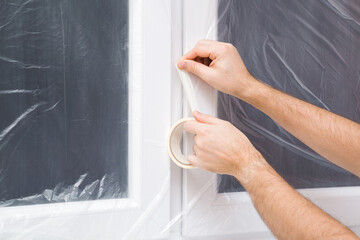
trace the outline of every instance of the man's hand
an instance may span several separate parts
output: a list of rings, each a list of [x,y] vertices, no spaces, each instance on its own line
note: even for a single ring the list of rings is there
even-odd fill
[[[255,172],[262,167],[268,165],[262,156],[253,146],[245,135],[230,123],[208,115],[197,112],[194,112],[194,116],[197,121],[189,121],[184,124],[184,130],[195,134],[194,141],[194,155],[189,156],[188,160],[193,165],[206,170],[222,174],[226,174],[235,176],[241,179],[241,182],[246,182],[250,181]]]
[[[251,87],[257,82],[248,71],[243,62],[236,48],[231,44],[207,40],[200,40],[194,48],[184,55],[178,63],[178,67],[194,74],[198,76],[212,86],[222,92],[242,98],[242,96],[246,96],[248,91],[252,89]]]

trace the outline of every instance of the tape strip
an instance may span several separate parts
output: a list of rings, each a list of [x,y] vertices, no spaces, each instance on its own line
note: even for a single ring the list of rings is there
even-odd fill
[[[182,154],[181,147],[181,139],[183,132],[183,126],[185,122],[191,120],[196,120],[193,118],[185,118],[178,121],[172,128],[169,135],[168,140],[168,152],[170,157],[174,163],[183,168],[189,169],[196,168],[187,162],[187,157]],[[176,65],[176,68],[178,71],[183,87],[186,96],[192,112],[198,109],[198,105],[193,86],[192,81],[189,75],[186,71],[179,69]]]
[[[176,68],[178,71],[183,87],[184,90],[189,104],[192,112],[199,110],[197,101],[194,89],[191,78],[190,79],[189,73],[176,67]]]

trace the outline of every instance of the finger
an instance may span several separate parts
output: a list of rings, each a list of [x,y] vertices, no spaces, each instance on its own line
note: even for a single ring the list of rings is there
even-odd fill
[[[184,60],[191,60],[197,57],[207,58],[208,57],[212,60],[213,60],[223,52],[225,43],[212,40],[200,40],[193,49],[192,49],[186,53],[183,57]]]
[[[195,154],[191,154],[193,155],[189,155],[187,159],[190,164],[194,166],[197,166],[198,164],[198,160]]]
[[[210,84],[211,84],[213,76],[215,74],[214,69],[212,69],[209,67],[201,63],[197,62],[193,60],[181,60],[178,64],[178,66],[179,68],[187,71],[192,73],[196,75],[206,82]]]
[[[185,122],[183,128],[186,131],[194,134],[198,134],[202,129],[203,128],[202,124],[196,121],[192,120]]]
[[[209,115],[198,112],[199,111],[194,111],[193,114],[196,120],[201,123],[212,124],[218,124],[223,122],[223,120],[217,118]]]
[[[216,44],[205,44],[199,45],[199,44],[185,54],[182,58],[184,60],[192,60],[196,58],[197,57],[205,58],[209,58],[212,60],[216,59],[219,56],[221,48]]]

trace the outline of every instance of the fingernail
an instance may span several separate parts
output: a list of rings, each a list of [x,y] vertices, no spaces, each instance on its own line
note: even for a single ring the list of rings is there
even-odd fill
[[[178,64],[178,66],[180,69],[184,69],[186,66],[186,62],[182,61],[181,60]]]

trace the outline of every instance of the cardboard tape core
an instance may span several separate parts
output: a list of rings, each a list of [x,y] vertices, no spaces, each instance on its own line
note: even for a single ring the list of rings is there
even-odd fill
[[[181,142],[183,131],[183,126],[185,122],[195,120],[194,118],[184,118],[180,120],[172,127],[168,139],[168,149],[169,155],[173,162],[179,166],[183,168],[188,169],[197,168],[192,165],[188,163],[187,162],[187,157],[182,153],[181,148]]]

